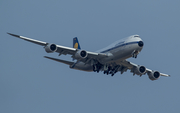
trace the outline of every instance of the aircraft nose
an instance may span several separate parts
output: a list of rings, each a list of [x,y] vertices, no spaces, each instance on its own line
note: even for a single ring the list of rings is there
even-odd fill
[[[140,47],[143,47],[144,45],[143,41],[139,41],[138,44]]]

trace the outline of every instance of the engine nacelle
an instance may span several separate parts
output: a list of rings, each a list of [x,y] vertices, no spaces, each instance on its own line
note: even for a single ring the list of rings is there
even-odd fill
[[[47,53],[51,53],[56,51],[57,50],[57,46],[54,44],[47,44],[49,45],[45,46],[45,50]]]
[[[142,75],[146,73],[146,68],[143,66],[137,66],[139,67],[135,67],[132,72],[135,74],[140,75]]]
[[[81,50],[77,51],[74,57],[76,58],[74,59],[83,59],[87,58],[88,55],[86,51],[84,50]]]
[[[160,73],[157,71],[153,71],[155,72],[151,72],[147,73],[149,77],[149,79],[154,80],[156,80],[160,78]]]

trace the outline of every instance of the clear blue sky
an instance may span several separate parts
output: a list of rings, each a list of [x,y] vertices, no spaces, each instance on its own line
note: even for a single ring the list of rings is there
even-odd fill
[[[180,1],[176,0],[122,0],[92,0],[88,1],[84,0],[27,0],[0,0],[0,46],[1,50],[0,59],[0,113],[89,113],[133,113],[176,113],[180,111],[180,85],[179,64],[179,59],[180,55],[179,50],[180,32]],[[169,77],[162,77],[156,81],[150,81],[147,75],[141,77],[132,75],[129,71],[122,75],[118,73],[113,77],[105,75],[101,73],[86,72],[69,69],[70,68],[66,65],[43,58],[44,55],[68,60],[71,60],[70,56],[62,56],[58,57],[57,53],[50,54],[46,53],[43,47],[13,37],[6,34],[6,32],[17,34],[40,40],[70,47],[72,47],[72,38],[78,37],[82,48],[86,50],[93,51],[100,49],[117,40],[135,34],[139,34],[144,41],[145,45],[142,51],[139,55],[137,59],[129,59],[134,63],[146,66],[148,68],[172,75]]]

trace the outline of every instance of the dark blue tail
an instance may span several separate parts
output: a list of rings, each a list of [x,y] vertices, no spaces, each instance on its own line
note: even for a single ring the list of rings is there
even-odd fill
[[[81,49],[80,45],[78,41],[78,38],[76,37],[74,38],[73,39],[73,48],[80,49]]]

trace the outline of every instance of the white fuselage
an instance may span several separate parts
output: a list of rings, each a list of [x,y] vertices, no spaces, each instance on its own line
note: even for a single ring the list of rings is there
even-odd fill
[[[102,49],[95,52],[102,53],[104,53],[108,55],[108,57],[101,59],[99,59],[99,62],[102,64],[110,65],[112,63],[120,64],[120,62],[128,58],[132,57],[132,56],[134,52],[137,56],[141,50],[142,50],[143,46],[141,47],[139,46],[139,42],[143,40],[138,36],[140,35],[132,35],[132,36],[119,40],[113,43],[105,48]],[[92,65],[86,64],[82,62],[79,62],[72,68],[75,69],[86,71],[93,71],[93,69]]]

